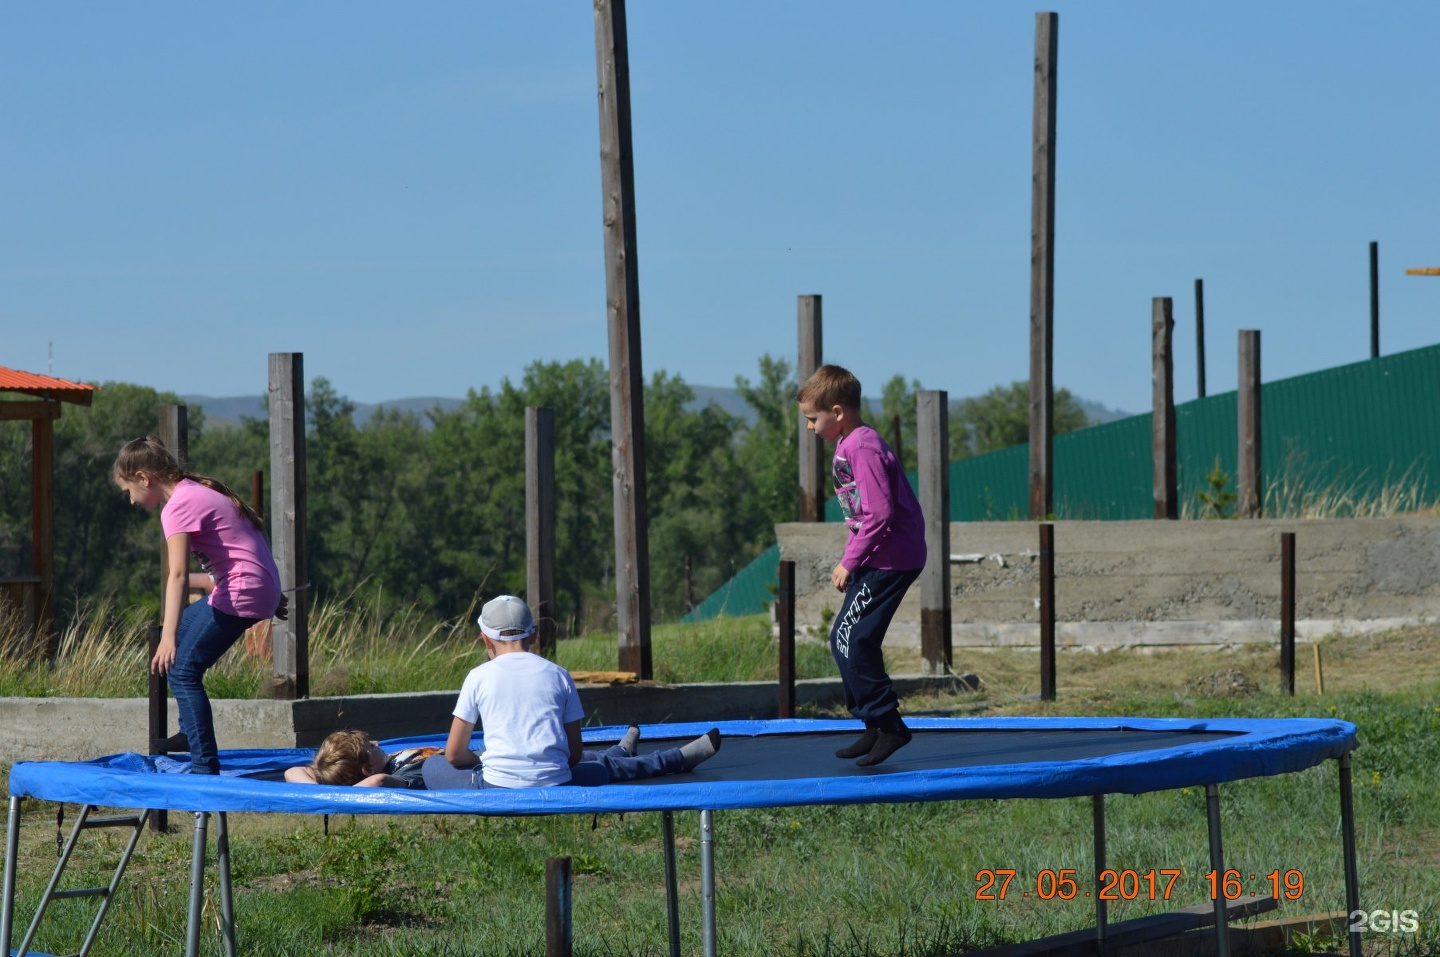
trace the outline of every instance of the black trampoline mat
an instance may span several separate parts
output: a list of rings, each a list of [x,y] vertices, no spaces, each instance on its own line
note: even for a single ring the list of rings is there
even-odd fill
[[[1001,730],[915,730],[913,740],[877,767],[859,767],[853,759],[837,759],[833,752],[854,742],[860,731],[793,733],[724,737],[720,751],[696,770],[697,777],[727,781],[761,781],[868,776],[930,770],[1054,762],[1071,762],[1116,754],[1190,746],[1236,737],[1240,732],[1192,731],[1157,731],[1117,728],[1109,729]],[[685,740],[641,740],[639,750],[643,753],[683,744]],[[674,783],[674,778],[662,777],[629,783],[637,785]]]

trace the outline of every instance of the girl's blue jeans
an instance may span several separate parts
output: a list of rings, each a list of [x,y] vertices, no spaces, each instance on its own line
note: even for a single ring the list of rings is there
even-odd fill
[[[189,743],[192,774],[218,774],[220,766],[211,705],[203,683],[204,674],[240,637],[255,621],[212,609],[207,596],[183,609],[177,633],[176,657],[168,673],[168,682],[177,705],[181,729]]]

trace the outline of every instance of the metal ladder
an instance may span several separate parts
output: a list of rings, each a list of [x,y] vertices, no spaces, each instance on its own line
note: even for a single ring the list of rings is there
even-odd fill
[[[43,894],[27,931],[14,957],[24,957],[51,902],[63,899],[100,897],[100,905],[81,948],[74,957],[85,957],[91,948],[149,817],[150,811],[106,816],[92,815],[95,805],[83,805],[62,850],[54,872]],[[130,828],[131,832],[110,881],[107,886],[59,890],[58,886],[83,831],[98,828]],[[0,918],[0,954],[8,955],[13,914],[15,870],[17,866],[19,798],[12,798],[10,812],[11,818],[7,844],[3,914]]]
[[[73,957],[86,957],[92,945],[141,834],[154,811],[150,810],[104,817],[90,817],[95,805],[84,805],[21,945],[17,951],[10,950],[15,893],[21,797],[11,796],[7,829],[3,900],[0,904],[0,957],[24,957],[50,901],[73,897],[101,897],[101,905],[82,947]],[[223,944],[226,957],[236,957],[234,900],[231,881],[227,815],[222,812],[193,812],[195,817],[187,929],[184,953],[187,957],[198,957],[203,907],[208,822],[213,813],[217,823],[216,834],[218,877]],[[82,830],[100,827],[130,827],[132,832],[108,886],[62,891],[56,889]]]

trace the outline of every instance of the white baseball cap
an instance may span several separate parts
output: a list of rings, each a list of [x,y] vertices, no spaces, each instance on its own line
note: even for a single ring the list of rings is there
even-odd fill
[[[520,598],[510,595],[501,595],[484,604],[478,622],[483,635],[493,640],[518,641],[526,639],[534,633],[534,623],[532,614],[527,604]],[[505,632],[517,632],[513,634],[505,634]]]

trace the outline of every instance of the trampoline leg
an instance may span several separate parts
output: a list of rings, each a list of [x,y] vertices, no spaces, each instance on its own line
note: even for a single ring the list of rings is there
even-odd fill
[[[702,929],[704,957],[716,957],[716,947],[713,815],[713,810],[700,810],[701,838],[701,875],[703,924]]]
[[[1092,808],[1094,839],[1094,872],[1098,883],[1100,873],[1107,867],[1105,812],[1105,795],[1097,794],[1092,797]],[[1096,952],[1101,957],[1108,955],[1108,903],[1100,895],[1097,888],[1095,905],[1096,909]]]
[[[1208,784],[1206,790],[1209,838],[1211,865],[1218,879],[1224,872],[1224,866],[1221,833],[1221,819],[1217,784]],[[1230,957],[1230,953],[1227,916],[1227,900],[1224,894],[1216,893],[1214,903],[1214,908],[1216,931],[1216,949],[1217,957]]]
[[[1351,768],[1351,756],[1348,752],[1339,759],[1342,836],[1346,887],[1347,917],[1360,909],[1358,885],[1358,876]],[[1361,957],[1361,933],[1352,926],[1349,935],[1349,957]]]
[[[679,919],[678,908],[678,888],[674,820],[673,811],[665,810],[662,814],[662,825],[667,896],[667,910],[670,957],[680,957]]]
[[[11,950],[14,898],[19,839],[18,835],[21,813],[21,797],[11,796],[9,804],[3,884],[3,902],[0,902],[0,955],[9,955]]]
[[[194,835],[192,850],[192,862],[186,948],[185,953],[186,957],[199,957],[199,937],[202,915],[208,812],[195,812]]]
[[[226,957],[236,957],[235,935],[235,922],[230,865],[230,850],[228,838],[228,821],[226,812],[218,812],[217,817],[217,862],[222,918],[222,931]]]

